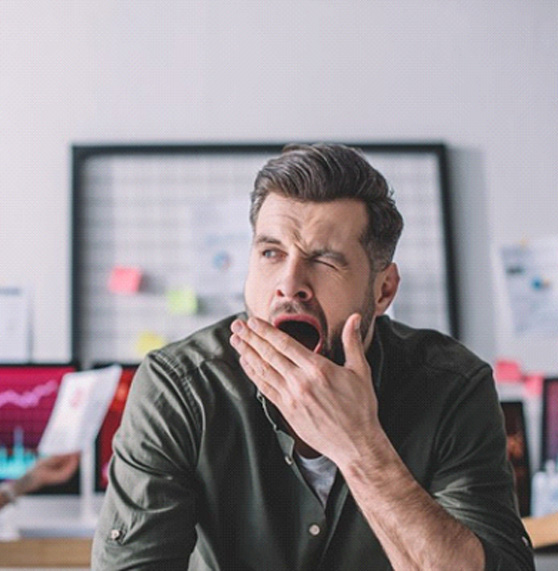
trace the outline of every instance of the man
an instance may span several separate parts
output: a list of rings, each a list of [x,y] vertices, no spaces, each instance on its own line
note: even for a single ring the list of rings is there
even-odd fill
[[[383,316],[398,291],[399,275],[392,258],[403,224],[383,178],[357,151],[339,145],[291,146],[264,167],[256,179],[250,214],[254,235],[245,295],[247,315],[231,318],[148,356],[135,377],[115,446],[109,486],[93,548],[94,569],[256,569],[260,570],[463,569],[533,569],[529,542],[515,510],[511,472],[505,458],[505,436],[490,369],[454,340],[432,331],[414,330]]]

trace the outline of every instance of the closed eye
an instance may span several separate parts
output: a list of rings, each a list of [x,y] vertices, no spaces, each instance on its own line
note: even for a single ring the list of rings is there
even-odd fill
[[[349,264],[347,259],[343,253],[328,248],[315,251],[309,258],[314,262],[333,269],[340,270],[347,268]]]
[[[313,260],[317,263],[333,269],[337,269],[336,265],[329,260],[327,259],[321,258],[320,258]]]

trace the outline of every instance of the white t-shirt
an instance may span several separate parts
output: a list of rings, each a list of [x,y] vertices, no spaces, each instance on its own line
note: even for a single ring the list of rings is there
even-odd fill
[[[330,459],[323,455],[315,458],[305,458],[296,453],[296,460],[307,482],[311,486],[324,507],[326,506],[327,500],[335,479],[337,467]]]

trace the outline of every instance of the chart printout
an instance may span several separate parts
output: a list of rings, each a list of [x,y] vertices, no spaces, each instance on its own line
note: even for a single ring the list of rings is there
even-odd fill
[[[54,409],[39,445],[39,452],[45,455],[62,454],[83,450],[93,442],[103,421],[121,375],[122,369],[119,365],[113,365],[106,368],[70,373],[64,376]]]

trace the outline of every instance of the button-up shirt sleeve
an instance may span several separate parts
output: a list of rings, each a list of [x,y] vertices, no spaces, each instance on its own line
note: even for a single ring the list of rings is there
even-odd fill
[[[435,440],[437,455],[435,462],[437,466],[430,489],[437,501],[450,513],[475,533],[483,543],[486,559],[486,569],[511,571],[533,569],[532,555],[529,541],[517,515],[513,490],[511,467],[506,458],[506,440],[501,412],[489,367],[484,365],[477,373],[447,399],[443,422],[439,425]]]
[[[110,468],[109,483],[93,545],[92,568],[99,570],[147,569],[162,568],[167,570],[185,569],[196,541],[196,497],[193,470],[196,460],[199,425],[199,413],[185,383],[184,378],[160,353],[146,359],[137,372],[131,388],[121,425],[114,439],[114,455]]]

